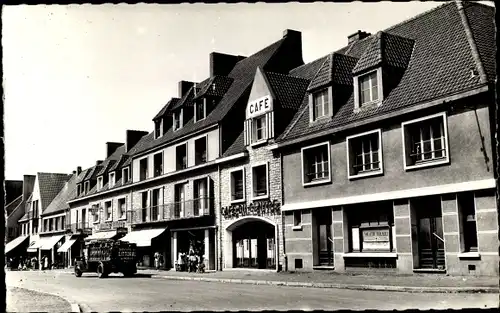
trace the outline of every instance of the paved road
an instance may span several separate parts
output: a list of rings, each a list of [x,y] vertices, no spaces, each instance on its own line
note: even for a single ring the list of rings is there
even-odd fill
[[[101,311],[154,311],[177,310],[260,310],[264,309],[283,310],[297,309],[302,310],[321,309],[325,310],[348,309],[401,309],[416,308],[423,309],[440,308],[498,308],[498,294],[422,294],[394,292],[359,291],[347,290],[245,285],[189,281],[172,281],[160,278],[140,277],[126,278],[116,274],[106,279],[99,279],[93,274],[86,273],[79,279],[70,274],[58,272],[27,272],[7,272],[6,280],[7,286],[23,287],[43,291],[62,296],[69,300],[81,304],[84,310]]]

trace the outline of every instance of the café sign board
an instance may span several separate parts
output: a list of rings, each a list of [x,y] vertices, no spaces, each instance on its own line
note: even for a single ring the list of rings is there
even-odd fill
[[[100,231],[109,230],[113,230],[121,228],[126,228],[126,224],[125,221],[115,221],[111,222],[103,223],[96,225],[96,230]]]
[[[246,112],[246,118],[249,119],[263,114],[269,112],[273,110],[273,105],[272,98],[269,94],[265,96],[249,102],[248,101]]]
[[[390,250],[390,239],[389,228],[379,228],[375,229],[372,228],[368,229],[362,230],[363,250]]]

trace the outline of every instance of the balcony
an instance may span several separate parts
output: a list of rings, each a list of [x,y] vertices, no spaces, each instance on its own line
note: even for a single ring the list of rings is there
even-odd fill
[[[69,231],[74,234],[79,233],[87,234],[91,234],[92,232],[92,228],[90,223],[86,222],[78,222],[80,223],[76,223],[66,224],[66,231]]]
[[[202,197],[196,199],[176,202],[139,209],[129,212],[131,214],[130,219],[132,224],[138,224],[154,222],[174,220],[199,217],[204,216],[213,215],[213,205],[214,203],[213,198],[206,197]]]

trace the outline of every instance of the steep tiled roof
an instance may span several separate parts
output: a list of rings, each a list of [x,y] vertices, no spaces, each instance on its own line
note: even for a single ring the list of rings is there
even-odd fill
[[[40,212],[43,212],[44,210],[50,203],[59,192],[66,182],[70,179],[71,175],[66,174],[46,173],[42,173],[38,172],[37,175],[39,186],[41,204],[41,208]]]
[[[266,72],[265,74],[269,82],[270,86],[276,97],[279,103],[282,108],[293,109],[298,109],[302,102],[303,96],[309,84],[309,80],[305,79],[277,73],[270,72]]]
[[[66,182],[58,194],[54,198],[44,211],[42,215],[46,215],[63,212],[64,210],[69,209],[69,205],[68,205],[67,201],[76,197],[76,187],[77,175],[72,175],[70,179]]]
[[[167,102],[167,103],[158,113],[153,119],[153,121],[165,115],[170,108],[176,105],[176,103],[181,99],[179,98],[172,98],[172,99]]]
[[[229,88],[233,81],[233,79],[229,77],[223,76],[213,76],[208,82],[202,86],[200,86],[200,90],[196,93],[195,99],[205,96],[223,97]]]
[[[123,166],[123,165],[129,157],[130,156],[123,154],[125,155],[121,155],[118,161],[114,162],[113,165],[109,168],[109,172],[115,171],[116,170]]]
[[[97,177],[97,173],[101,170],[102,167],[99,165],[95,165],[97,166],[94,166],[88,170],[86,175],[83,181],[92,180],[90,179],[95,179]]]
[[[180,100],[175,103],[170,110],[175,110],[181,107],[187,106],[190,105],[193,100],[195,87],[193,85],[186,93]]]
[[[88,172],[91,169],[84,169],[86,170],[82,170],[82,171],[77,177],[76,183],[80,183],[80,182],[84,181],[85,177],[86,177]]]
[[[454,2],[450,2],[417,17],[393,26],[383,32],[388,34],[414,40],[414,46],[408,65],[399,82],[385,97],[381,106],[372,107],[355,112],[352,91],[348,100],[343,103],[336,103],[338,110],[331,120],[324,123],[309,124],[309,116],[308,103],[305,96],[301,108],[295,116],[288,128],[277,141],[283,141],[314,133],[323,130],[348,124],[352,122],[386,113],[438,98],[469,90],[481,86],[480,77],[471,77],[470,70],[476,67],[457,6]],[[345,52],[349,55],[356,50],[357,43],[364,45],[366,49],[370,49],[366,42],[373,43],[373,36],[355,43]],[[485,19],[490,23],[491,18],[485,14],[469,14],[469,20],[477,19],[481,21]],[[491,51],[485,48],[477,48],[483,51],[484,58],[491,60]],[[494,39],[490,33],[490,38],[483,38],[484,45],[493,45]],[[481,8],[481,12],[490,12],[489,9]],[[400,48],[404,50],[408,48],[403,44]],[[484,24],[470,21],[470,24]]]
[[[154,141],[153,131],[148,135],[143,137],[135,147],[128,154],[134,154],[139,153],[191,133],[194,131],[205,128],[219,122],[230,110],[235,103],[250,89],[256,70],[258,66],[264,67],[275,53],[278,51],[285,39],[281,39],[274,43],[254,54],[238,62],[227,76],[234,80],[233,82],[219,103],[205,119],[196,123],[191,119],[185,122],[183,127],[175,132],[170,128],[163,136]]]
[[[309,84],[308,91],[314,90],[331,84],[352,85],[352,78],[351,71],[355,66],[359,59],[349,56],[336,53],[332,53],[325,58],[325,60],[316,74]]]
[[[101,169],[97,175],[98,176],[104,175],[105,173],[109,172],[109,170],[116,162],[116,160],[112,160],[108,159],[103,162],[103,165]]]
[[[244,135],[243,131],[242,131],[237,138],[229,148],[225,150],[222,156],[222,157],[226,157],[247,151],[244,143]]]
[[[5,206],[5,211],[7,215],[7,216],[11,214],[17,206],[21,204],[22,200],[22,195],[21,195],[9,203]]]
[[[325,57],[320,58],[309,63],[303,65],[291,70],[289,73],[290,76],[298,77],[310,80],[312,80],[315,76],[320,68],[324,63],[328,56],[323,56]]]

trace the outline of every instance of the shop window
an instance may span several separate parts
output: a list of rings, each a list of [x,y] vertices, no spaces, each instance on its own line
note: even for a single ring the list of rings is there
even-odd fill
[[[109,188],[112,188],[115,184],[116,183],[115,176],[115,172],[111,172],[113,173],[109,173]]]
[[[103,176],[99,176],[97,179],[97,191],[101,190],[103,187]]]
[[[298,210],[293,212],[293,224],[294,228],[300,228],[302,225],[302,211]]]
[[[379,202],[377,203],[368,203],[347,207],[350,236],[349,245],[350,243],[350,252],[393,252],[393,232],[394,222],[391,202]]]
[[[330,147],[329,142],[321,143],[321,144],[303,148],[301,149],[303,180],[303,185],[313,184],[327,182],[331,181],[330,164]]]
[[[233,171],[230,175],[231,179],[231,202],[233,202],[244,201],[245,197],[244,186],[244,170],[243,168],[238,170]]]
[[[268,197],[268,167],[267,163],[260,165],[252,167],[252,179],[253,199],[262,199]]]
[[[383,173],[382,164],[381,133],[381,129],[357,135],[347,137],[346,141],[348,152],[348,171],[349,178],[354,178],[368,176]]]
[[[252,141],[255,143],[266,140],[267,138],[266,115],[262,115],[262,116],[254,118],[252,121]]]
[[[203,137],[195,140],[195,165],[197,165],[208,162],[207,161],[207,137],[205,136]]]
[[[124,198],[120,198],[122,199],[118,199],[118,210],[119,218],[121,219],[125,219],[126,217],[126,199]]]
[[[130,178],[129,169],[130,168],[126,167],[122,169],[123,184],[124,183],[125,183],[129,182]]]
[[[104,206],[105,210],[105,220],[108,221],[112,220],[112,203],[111,201],[107,201]]]
[[[459,217],[461,224],[461,247],[462,252],[478,252],[477,228],[476,221],[474,192],[467,192],[465,193],[458,193],[458,199]]]
[[[155,154],[153,159],[154,163],[154,177],[157,177],[162,175],[163,173],[163,153],[160,152],[160,153]]]
[[[176,147],[176,170],[180,170],[188,168],[187,167],[187,143],[183,144],[182,144]]]
[[[312,93],[312,114],[313,112],[312,120],[315,121],[325,117],[330,116],[331,112],[331,106],[329,94],[329,88],[328,88]]]
[[[441,113],[435,115],[407,122],[402,124],[404,140],[405,162],[406,169],[421,167],[432,165],[443,164],[449,162],[449,158],[448,139],[445,113]]]
[[[139,167],[140,175],[139,179],[142,180],[144,180],[148,178],[148,159],[147,157],[142,159],[139,162]]]

